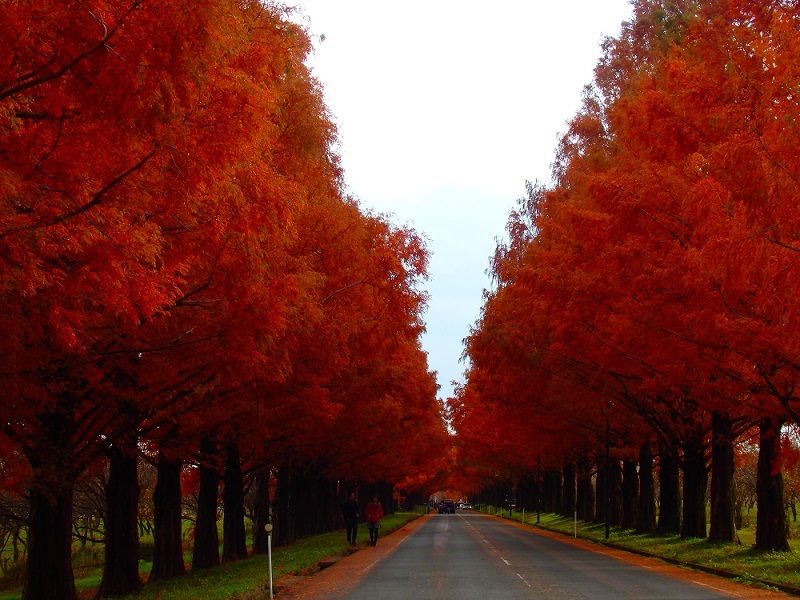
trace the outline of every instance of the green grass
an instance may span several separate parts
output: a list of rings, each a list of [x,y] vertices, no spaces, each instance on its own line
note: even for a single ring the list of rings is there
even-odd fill
[[[188,570],[186,575],[171,580],[145,585],[140,594],[126,598],[140,600],[227,600],[253,590],[269,588],[269,564],[267,555],[260,555],[206,570],[194,571]],[[304,539],[287,546],[273,549],[273,581],[277,582],[281,577],[294,574],[298,575],[312,572],[320,560],[333,556],[346,554],[348,548],[344,529]],[[103,569],[96,567],[75,568],[76,588],[81,598],[91,599],[99,586]],[[385,536],[420,516],[420,511],[413,513],[398,513],[384,517],[382,521],[381,535]],[[0,582],[0,600],[18,600],[21,596],[20,582],[4,578]],[[143,579],[149,574],[152,564],[146,561],[140,561],[140,569]],[[359,532],[362,542],[367,539],[366,525],[359,525]],[[190,555],[185,555],[186,560],[190,560]]]
[[[742,544],[713,544],[704,539],[682,539],[678,536],[661,536],[637,534],[630,530],[611,527],[607,542],[616,546],[665,558],[685,564],[695,564],[736,574],[736,579],[744,583],[771,582],[800,588],[800,540],[790,540],[791,551],[785,553],[760,551],[754,548],[755,530],[752,526],[738,532]],[[575,535],[575,523],[573,519],[553,514],[540,514],[540,526],[571,536]],[[605,525],[577,521],[577,534],[579,538],[605,544]],[[509,517],[508,511],[504,510],[498,515],[518,521],[522,520],[522,513],[516,511]],[[525,513],[525,524],[536,526],[537,513]],[[792,534],[796,538],[799,531],[793,523]],[[494,513],[494,509],[490,508],[489,512]]]

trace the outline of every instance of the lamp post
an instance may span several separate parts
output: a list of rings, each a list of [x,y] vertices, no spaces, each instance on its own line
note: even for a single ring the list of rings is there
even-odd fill
[[[272,561],[271,538],[273,528],[272,524],[269,523],[264,526],[264,528],[268,535],[268,552],[269,574],[269,595],[270,599],[274,598],[273,589],[273,570]]]

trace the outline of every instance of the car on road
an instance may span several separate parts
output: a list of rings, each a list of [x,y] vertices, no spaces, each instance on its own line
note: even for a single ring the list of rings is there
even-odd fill
[[[439,508],[439,514],[455,514],[456,510],[455,503],[452,499],[445,499],[440,503]]]

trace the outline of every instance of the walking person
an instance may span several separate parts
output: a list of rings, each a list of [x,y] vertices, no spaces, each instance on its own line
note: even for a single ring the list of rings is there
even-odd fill
[[[370,542],[371,546],[376,546],[378,534],[378,530],[380,527],[380,521],[384,514],[382,507],[377,495],[374,495],[371,501],[366,505],[365,515],[370,535]]]
[[[359,515],[359,506],[355,497],[355,493],[351,492],[348,498],[342,505],[342,512],[346,527],[347,537],[347,542],[353,546],[357,545],[356,541],[357,529]]]

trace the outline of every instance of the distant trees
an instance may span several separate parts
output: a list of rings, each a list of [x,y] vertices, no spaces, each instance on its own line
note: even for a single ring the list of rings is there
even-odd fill
[[[655,455],[661,478],[658,531],[706,537],[705,499],[711,472],[711,538],[733,540],[734,443],[746,432],[759,432],[757,547],[772,550],[787,550],[781,475],[781,425],[797,419],[798,265],[796,186],[800,170],[795,121],[800,113],[794,90],[800,80],[797,64],[799,8],[793,3],[710,0],[701,2],[634,2],[634,16],[617,39],[608,40],[582,104],[559,145],[551,186],[531,186],[508,222],[509,243],[499,245],[492,268],[497,284],[468,340],[469,379],[450,404],[462,448],[461,460],[491,470],[495,457],[528,475],[536,461],[561,474],[564,464],[592,464],[597,487],[617,481],[620,461],[639,461],[641,449]],[[486,461],[480,444],[482,432],[491,432]],[[678,473],[680,469],[682,498],[677,495]],[[619,524],[614,509],[607,518]]]
[[[316,480],[420,485],[435,474],[446,436],[436,398],[436,384],[420,346],[427,252],[418,235],[364,211],[342,192],[342,174],[333,147],[336,134],[319,87],[303,63],[311,45],[307,33],[288,19],[283,6],[261,2],[176,2],[153,5],[137,0],[113,0],[101,3],[7,3],[0,11],[0,137],[0,296],[0,377],[3,393],[0,447],[6,490],[25,493],[28,502],[26,598],[75,598],[71,561],[75,485],[90,473],[104,472],[106,564],[100,595],[118,595],[138,589],[138,501],[138,467],[144,459],[156,467],[152,519],[156,541],[152,580],[182,574],[182,476],[186,465],[198,465],[197,566],[216,564],[216,509],[221,478],[225,502],[224,559],[242,558],[246,492],[255,481],[266,486],[254,511],[263,519],[270,500],[277,519],[290,519],[267,487],[277,473],[280,498],[283,470]],[[339,499],[328,499],[328,518]]]

